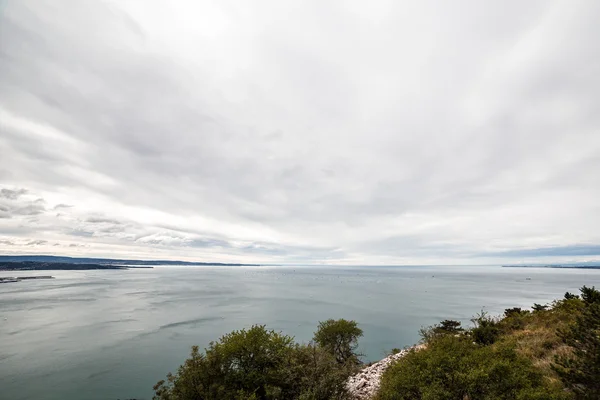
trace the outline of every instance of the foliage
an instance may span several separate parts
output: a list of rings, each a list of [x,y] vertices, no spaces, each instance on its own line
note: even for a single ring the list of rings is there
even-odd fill
[[[519,316],[528,313],[528,311],[527,310],[523,310],[519,307],[513,307],[515,308],[511,308],[505,309],[504,314],[505,317]]]
[[[425,349],[400,359],[394,367],[386,372],[379,398],[384,399],[520,399],[572,399],[573,393],[567,390],[552,367],[553,361],[557,355],[571,354],[568,346],[562,342],[556,331],[557,327],[566,327],[573,323],[584,307],[584,301],[576,297],[568,296],[564,299],[556,301],[543,312],[530,312],[517,307],[506,309],[503,318],[494,318],[483,311],[472,319],[474,326],[461,333],[443,331],[444,322],[421,330]],[[592,299],[596,296],[588,291],[586,298]]]
[[[564,382],[566,386],[572,390],[577,400],[585,400],[600,399],[600,291],[584,286],[581,290],[581,295],[584,305],[583,311],[577,316],[576,321],[567,328],[559,330],[558,335],[566,345],[572,348],[572,353],[556,357],[554,368]]]
[[[344,384],[346,380],[352,373],[356,372],[355,368],[350,364],[340,365],[337,361],[334,356],[320,347],[313,344],[298,346],[297,350],[294,355],[294,369],[291,374],[296,378],[299,390],[297,390],[297,398],[301,400],[325,400],[346,399],[348,395]]]
[[[533,313],[517,307],[506,309],[503,318],[494,318],[483,311],[472,319],[473,327],[464,330],[459,321],[445,320],[431,327],[420,329],[425,348],[411,351],[392,365],[384,374],[377,399],[454,400],[489,400],[493,399],[530,400],[581,400],[600,399],[600,291],[584,286],[579,296],[566,292],[563,298],[546,305],[535,304]],[[176,371],[155,386],[155,400],[269,400],[274,399],[327,400],[341,400],[349,398],[344,383],[359,368],[358,339],[364,334],[355,322],[341,319],[320,322],[313,342],[300,346],[290,337],[258,325],[246,330],[235,331],[210,344],[203,353],[193,346],[190,358]]]
[[[356,322],[343,319],[336,320],[331,319],[319,323],[318,329],[313,338],[314,342],[334,356],[339,364],[344,364],[348,363],[355,364],[360,364],[359,356],[356,352],[358,345],[358,339],[363,335],[363,331],[359,328]]]
[[[512,330],[523,329],[526,323],[526,319],[529,313],[527,310],[523,310],[518,307],[513,308],[505,309],[504,314],[505,318],[501,321],[504,329]]]
[[[208,348],[202,354],[197,346],[193,347],[190,356],[175,374],[168,374],[166,379],[155,384],[155,400],[250,400],[285,399],[315,400],[344,399],[347,395],[344,383],[348,376],[354,372],[354,366],[340,363],[328,350],[314,344],[300,345],[295,343],[292,337],[270,330],[261,325],[256,325],[247,330],[235,331],[225,335],[216,342],[211,342]]]
[[[461,322],[453,320],[443,320],[439,325],[435,326],[434,331],[434,332],[438,333],[449,334],[456,334],[461,332],[465,330],[461,327]]]
[[[471,320],[475,325],[475,326],[470,332],[472,338],[474,342],[483,345],[489,345],[495,342],[499,335],[500,331],[497,322],[484,311],[483,311]]]
[[[193,399],[271,399],[290,392],[293,388],[293,381],[289,373],[291,356],[295,349],[292,338],[273,331],[267,330],[264,326],[256,325],[247,330],[234,331],[224,336],[217,342],[211,342],[204,354],[200,354],[197,347],[193,347],[191,356],[179,369],[177,374],[168,376],[167,382],[161,381],[155,387],[156,399],[182,400]]]
[[[577,299],[580,297],[577,295],[573,294],[569,292],[566,292],[564,296],[564,299],[569,300],[573,299]]]
[[[596,304],[600,304],[600,291],[595,289],[595,287],[590,287],[584,286],[580,289],[581,293],[581,297],[585,304],[588,305]]]
[[[534,367],[530,360],[518,354],[512,346],[483,346],[472,343],[467,336],[444,335],[435,338],[424,350],[412,351],[393,365],[384,373],[377,399],[382,400],[444,400],[467,399],[474,400],[511,399],[546,400],[567,398],[560,390],[545,385],[542,374]]]

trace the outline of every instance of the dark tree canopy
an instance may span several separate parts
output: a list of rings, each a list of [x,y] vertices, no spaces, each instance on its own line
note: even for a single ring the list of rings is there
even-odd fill
[[[327,349],[315,344],[300,345],[294,342],[293,338],[271,330],[267,330],[265,326],[255,325],[249,329],[236,331],[223,336],[219,341],[211,343],[202,354],[197,346],[193,347],[191,355],[175,374],[169,374],[165,380],[159,382],[154,386],[156,400],[265,400],[288,399],[313,400],[340,400],[348,398],[344,382],[356,369],[355,365],[347,364],[341,365],[335,357]]]
[[[461,322],[454,320],[444,320],[439,323],[434,329],[435,333],[455,334],[464,331],[464,330],[461,326]]]

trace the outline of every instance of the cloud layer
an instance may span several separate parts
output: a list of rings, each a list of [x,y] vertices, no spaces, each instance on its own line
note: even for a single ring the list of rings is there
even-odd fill
[[[542,1],[481,3],[472,1],[411,3],[342,1],[301,3],[222,1],[215,2],[31,1],[7,1],[0,13],[0,248],[4,252],[235,261],[392,264],[403,263],[468,263],[509,259],[578,260],[600,259],[600,87],[599,4],[592,2]]]

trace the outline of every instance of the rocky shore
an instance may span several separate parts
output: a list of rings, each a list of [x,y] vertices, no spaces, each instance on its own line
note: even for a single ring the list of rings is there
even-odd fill
[[[412,350],[417,350],[423,347],[423,345],[418,345],[402,350],[395,354],[389,356],[363,369],[358,373],[350,377],[347,382],[346,385],[353,398],[357,400],[363,400],[372,399],[380,387],[380,380],[385,370],[395,361],[401,358],[407,354]]]

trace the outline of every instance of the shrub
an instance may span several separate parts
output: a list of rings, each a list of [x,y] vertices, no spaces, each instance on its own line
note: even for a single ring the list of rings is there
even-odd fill
[[[483,311],[471,320],[476,325],[470,332],[472,338],[475,343],[483,345],[488,345],[492,344],[496,341],[500,334],[500,330],[497,322],[485,312]]]
[[[154,387],[155,395],[153,400],[269,400],[274,399],[325,400],[340,400],[348,398],[344,381],[356,371],[357,365],[353,362],[342,363],[326,348],[313,343],[306,345],[299,345],[294,342],[293,338],[271,330],[267,330],[265,326],[256,325],[247,330],[234,331],[211,343],[204,353],[200,352],[198,347],[194,345],[190,356],[175,374],[168,373],[166,380],[159,381]],[[349,325],[357,329],[355,321],[346,321]]]
[[[235,331],[223,336],[218,342],[211,342],[204,355],[200,353],[198,347],[193,347],[190,358],[179,368],[177,374],[169,374],[166,381],[159,381],[155,387],[155,399],[160,400],[230,399],[255,399],[259,400],[286,397],[294,392],[294,381],[289,371],[291,365],[292,355],[296,348],[291,337],[267,330],[265,326],[257,325],[247,330]]]
[[[543,400],[564,399],[568,396],[559,389],[546,387],[543,377],[527,358],[518,355],[512,346],[480,346],[472,343],[467,337],[446,335],[438,337],[430,343],[426,349],[411,352],[387,369],[382,378],[380,390],[377,396],[377,400],[417,400],[421,399],[442,400],[459,400],[468,399],[472,400],[513,399]]]

